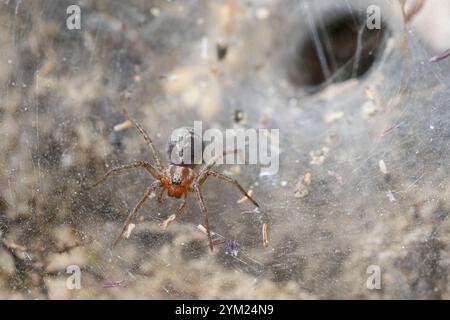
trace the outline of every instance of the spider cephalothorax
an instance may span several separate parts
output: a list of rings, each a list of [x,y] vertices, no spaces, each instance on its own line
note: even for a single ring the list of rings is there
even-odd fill
[[[155,161],[155,165],[143,161],[139,161],[134,163],[109,170],[94,186],[96,186],[103,182],[110,176],[114,174],[126,171],[133,168],[143,168],[155,179],[139,202],[129,214],[123,226],[121,231],[114,241],[116,245],[133,220],[137,212],[151,195],[156,192],[157,188],[160,188],[160,192],[159,201],[162,202],[162,197],[166,191],[169,197],[182,198],[182,202],[178,210],[178,214],[182,213],[185,207],[188,193],[195,193],[201,210],[204,216],[204,224],[206,228],[209,242],[210,249],[213,250],[213,244],[210,227],[208,220],[208,214],[201,190],[201,187],[210,176],[232,183],[256,206],[259,207],[255,200],[247,193],[237,180],[213,170],[214,162],[204,165],[202,169],[197,173],[194,171],[195,165],[186,164],[182,161],[177,164],[172,163],[166,166],[163,166],[157,154],[150,137],[137,121],[130,117],[125,113],[129,120],[133,123],[143,136],[151,150],[152,155]],[[183,138],[169,141],[169,153],[175,150],[180,157],[186,156],[179,150],[184,150],[184,146],[177,145],[177,143],[186,142],[185,136],[180,138]],[[188,140],[192,142],[195,137],[190,135]],[[192,131],[187,130],[188,134]],[[188,157],[193,156],[190,153]]]
[[[194,170],[188,167],[175,165],[170,165],[162,172],[161,183],[161,188],[166,189],[169,197],[181,198],[185,193],[193,191],[191,187],[193,182],[197,176]]]

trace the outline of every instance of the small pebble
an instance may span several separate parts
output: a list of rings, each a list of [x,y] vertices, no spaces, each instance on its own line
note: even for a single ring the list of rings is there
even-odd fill
[[[257,19],[261,20],[265,20],[266,19],[270,16],[270,12],[267,8],[263,7],[257,9],[256,14]]]
[[[388,174],[387,168],[385,163],[384,160],[380,160],[379,163],[379,168],[382,173],[386,175],[387,174]]]
[[[156,17],[160,15],[160,10],[158,8],[153,7],[150,11],[152,15]]]

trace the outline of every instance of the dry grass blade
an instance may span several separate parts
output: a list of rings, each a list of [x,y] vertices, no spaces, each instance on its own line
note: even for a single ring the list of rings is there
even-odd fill
[[[435,56],[430,59],[430,62],[438,62],[447,58],[450,56],[450,49],[447,50],[440,54]]]
[[[264,223],[262,227],[262,243],[264,248],[268,247],[269,243],[268,232],[268,227],[267,223]]]

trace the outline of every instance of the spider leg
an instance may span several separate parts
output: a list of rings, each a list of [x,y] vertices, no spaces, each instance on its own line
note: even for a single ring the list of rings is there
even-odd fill
[[[158,179],[159,173],[159,171],[155,169],[152,165],[146,162],[142,161],[138,161],[130,164],[111,169],[98,181],[91,186],[95,187],[104,182],[112,175],[123,172],[130,170],[128,169],[139,168],[143,168],[147,170],[153,177],[153,178]]]
[[[237,180],[218,172],[210,170],[208,170],[203,177],[201,176],[198,177],[199,184],[203,184],[209,176],[213,176],[221,180],[232,183],[240,190],[242,194],[248,198],[255,206],[259,208],[259,204],[252,198],[240,184]]]
[[[215,166],[218,160],[223,159],[223,157],[227,155],[232,153],[237,154],[241,159],[243,158],[242,154],[242,150],[238,149],[234,149],[230,150],[225,150],[221,156],[216,156],[208,160],[206,164],[201,168],[199,172],[199,176],[201,176],[201,180],[206,180],[207,174],[207,172]],[[202,184],[201,182],[200,185]]]
[[[187,193],[183,196],[182,202],[177,210],[177,215],[179,215],[183,213],[185,209],[186,205]]]
[[[161,189],[160,193],[158,197],[158,202],[161,204],[163,204],[164,200],[163,202],[163,198],[165,191],[165,189]]]
[[[193,188],[197,196],[198,202],[201,210],[204,216],[204,222],[207,232],[210,250],[213,251],[213,244],[210,227],[208,219],[208,214],[206,206],[204,202],[203,196],[200,189],[198,185],[194,184],[196,185],[193,185]]]
[[[147,143],[150,149],[151,149],[152,155],[156,163],[156,165],[159,171],[162,171],[162,165],[160,159],[158,155],[151,139],[147,132],[143,128],[135,119],[128,115],[128,114],[124,109],[123,112],[125,116],[129,120],[130,120],[142,135]]]
[[[143,206],[146,201],[155,190],[160,184],[159,180],[152,183],[152,184],[148,190],[144,195],[139,202],[129,214],[119,234],[115,239],[113,243],[114,247],[120,240],[127,229],[129,225],[134,218],[138,210]]]

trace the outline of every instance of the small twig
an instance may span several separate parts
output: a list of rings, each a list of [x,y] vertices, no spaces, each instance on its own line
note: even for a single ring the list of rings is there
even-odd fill
[[[133,127],[133,123],[129,120],[127,120],[123,122],[114,126],[113,129],[115,132],[119,132],[130,128]]]
[[[241,209],[241,213],[244,214],[257,214],[261,213],[260,209],[256,207],[256,208],[249,210],[250,209],[242,210]]]
[[[269,243],[268,232],[268,227],[267,223],[264,223],[262,227],[262,243],[264,248],[268,247]]]
[[[159,225],[161,229],[166,230],[171,223],[172,222],[176,219],[177,215],[175,214],[170,215],[166,220],[165,220],[161,223]]]
[[[125,280],[120,280],[122,281],[109,282],[102,284],[102,288],[106,288],[123,287],[127,285],[127,284]]]
[[[442,53],[431,58],[429,61],[433,63],[436,62],[438,62],[445,59],[450,56],[450,49],[447,50]]]

